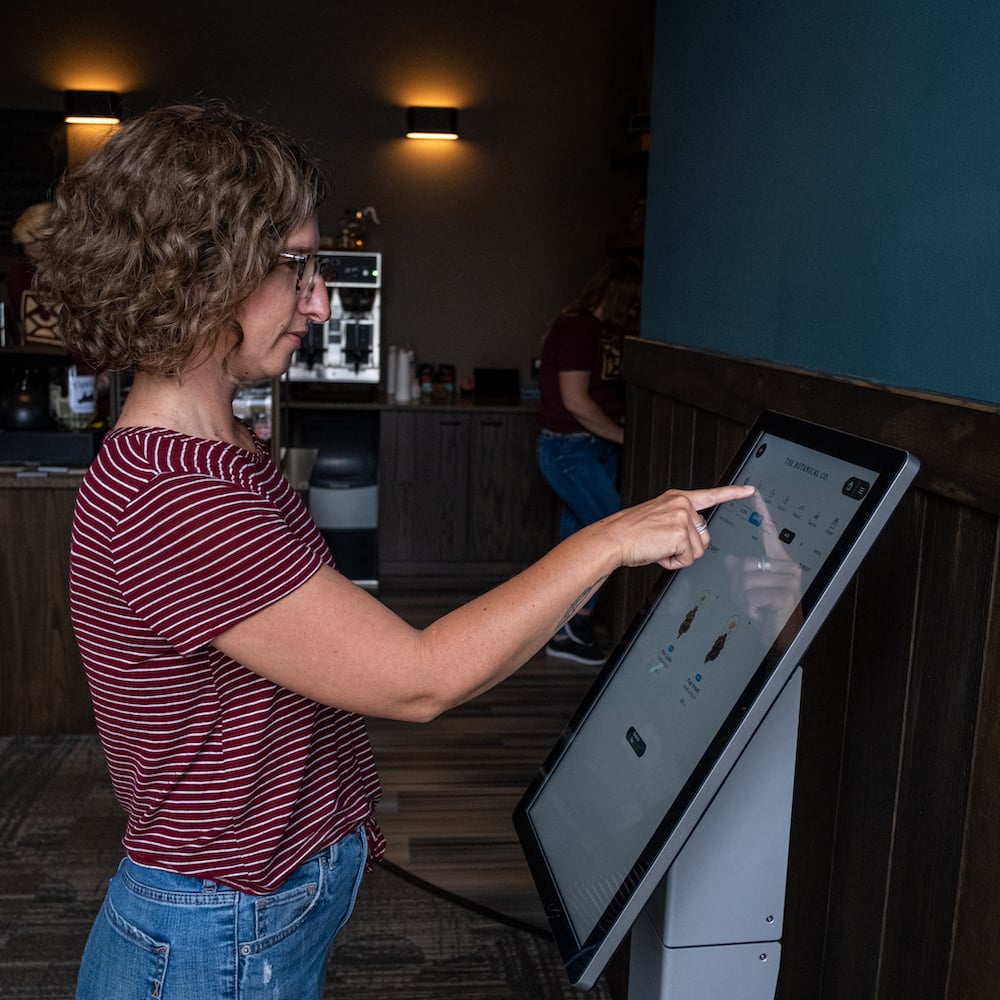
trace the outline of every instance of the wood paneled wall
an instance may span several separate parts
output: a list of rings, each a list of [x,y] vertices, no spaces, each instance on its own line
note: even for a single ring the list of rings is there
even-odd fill
[[[804,682],[779,998],[835,1000],[973,1000],[1000,995],[1000,950],[992,938],[1000,918],[1000,648],[993,624],[1000,609],[997,585],[1000,500],[1000,408],[912,393],[635,339],[626,345],[625,362],[629,393],[623,491],[627,502],[640,500],[664,488],[714,484],[760,410],[773,409],[903,447],[923,461],[917,481],[817,638],[804,661]],[[639,609],[656,574],[629,570],[614,587],[614,624],[619,631]]]

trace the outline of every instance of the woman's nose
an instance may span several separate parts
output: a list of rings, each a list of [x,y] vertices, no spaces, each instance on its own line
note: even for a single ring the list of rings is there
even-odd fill
[[[300,310],[314,322],[323,323],[327,321],[331,314],[331,307],[329,290],[321,278],[317,278],[312,288],[300,302]]]

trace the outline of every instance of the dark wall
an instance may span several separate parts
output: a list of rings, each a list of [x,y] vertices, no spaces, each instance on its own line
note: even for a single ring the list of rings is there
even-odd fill
[[[993,402],[1000,400],[1000,134],[1000,6],[989,0],[890,0],[880,3],[779,0],[767,4],[658,0],[647,233],[648,274],[642,326],[647,337],[896,385]]]
[[[418,360],[454,363],[463,374],[477,365],[519,367],[525,376],[550,317],[575,294],[603,254],[607,235],[624,225],[641,185],[638,173],[611,165],[625,116],[644,103],[641,42],[652,13],[652,0],[549,0],[505,5],[409,0],[324,3],[293,7],[249,5],[228,0],[202,4],[137,5],[125,0],[107,0],[81,15],[79,4],[55,0],[21,7],[4,25],[4,58],[0,62],[0,107],[58,112],[64,88],[114,89],[126,95],[126,106],[135,112],[157,101],[221,95],[312,140],[336,184],[321,217],[322,230],[330,234],[344,208],[375,206],[383,223],[372,230],[371,248],[384,252],[383,340],[414,347]],[[413,103],[458,106],[463,140],[431,148],[402,139],[406,108]]]

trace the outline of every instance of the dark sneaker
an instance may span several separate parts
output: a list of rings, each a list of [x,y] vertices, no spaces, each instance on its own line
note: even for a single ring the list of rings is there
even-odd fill
[[[557,658],[569,660],[583,664],[596,666],[604,664],[607,657],[595,643],[582,643],[568,635],[563,637],[559,636],[555,637],[549,641],[545,648],[548,655]]]

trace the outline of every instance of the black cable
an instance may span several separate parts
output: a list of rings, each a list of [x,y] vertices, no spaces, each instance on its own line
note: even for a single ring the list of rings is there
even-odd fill
[[[493,921],[546,940],[552,940],[551,933],[547,930],[521,920],[508,916],[482,904],[477,903],[444,889],[409,872],[392,862],[383,859],[378,866],[401,879],[429,893]]]

